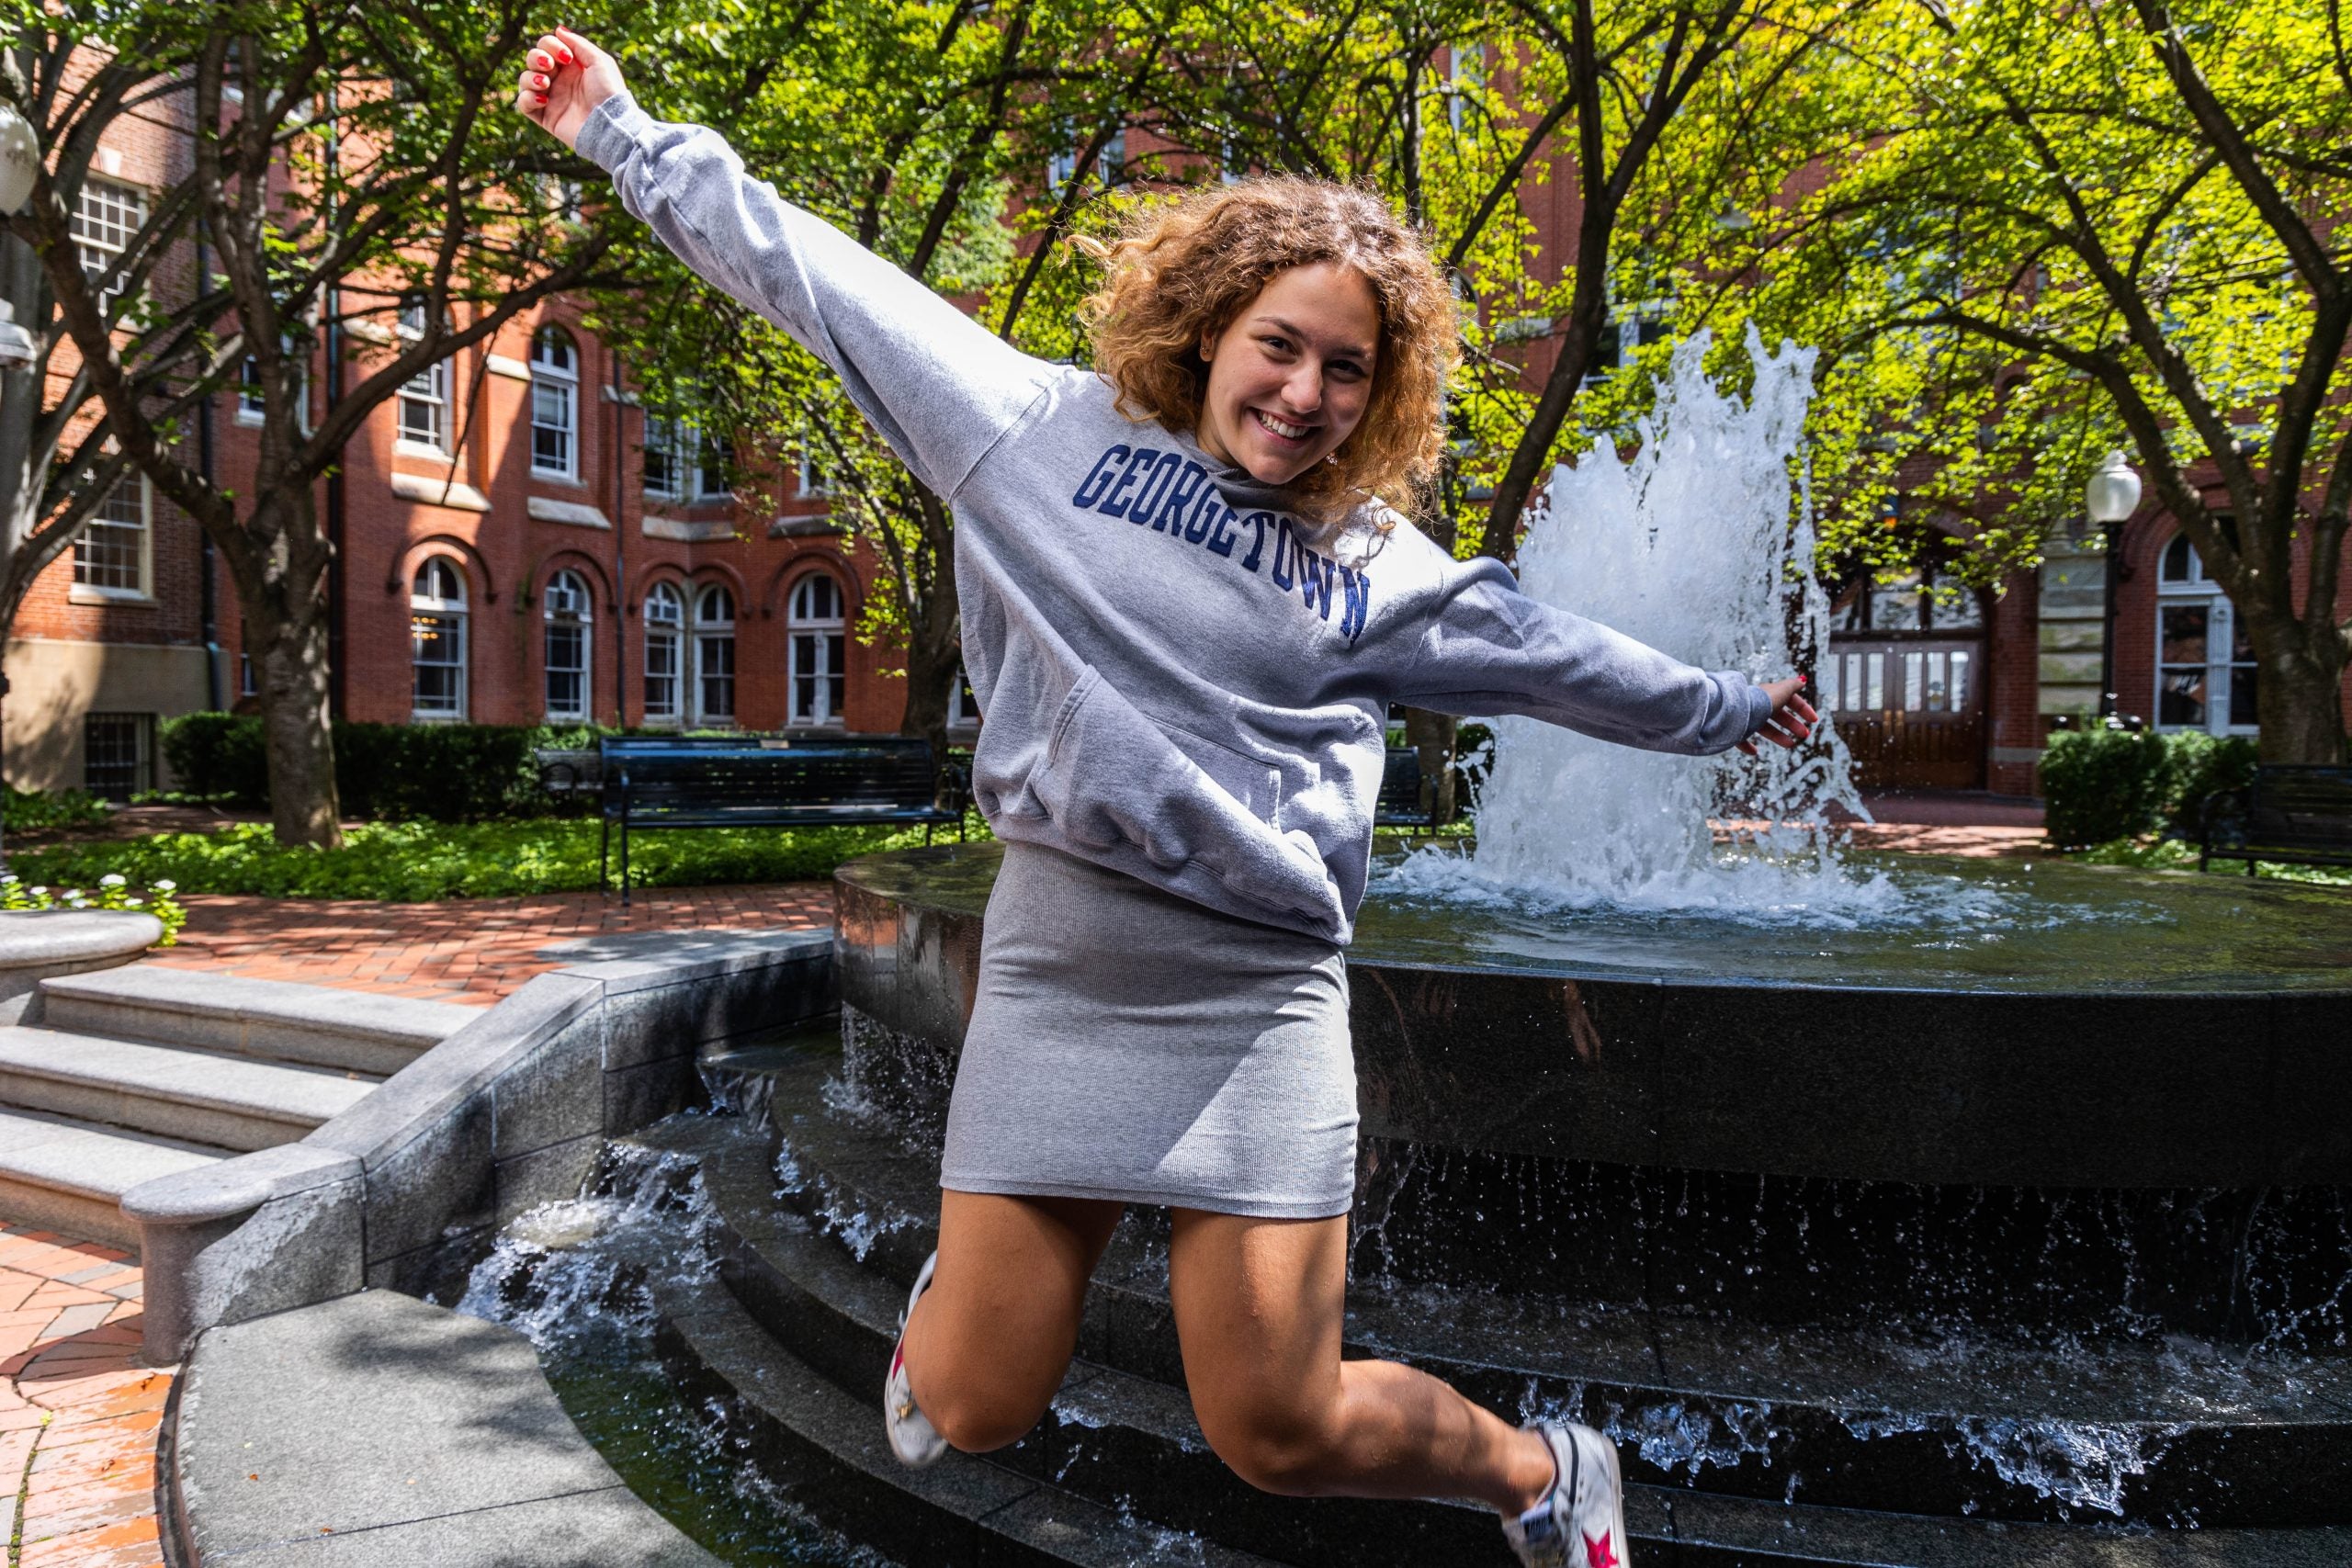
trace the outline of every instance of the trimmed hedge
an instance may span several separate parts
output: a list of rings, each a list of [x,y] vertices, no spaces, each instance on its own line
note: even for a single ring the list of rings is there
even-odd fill
[[[2048,837],[2064,847],[2100,844],[2166,829],[2186,835],[2197,832],[2204,802],[2214,794],[2251,784],[2257,753],[2253,740],[2239,736],[2217,739],[2204,733],[2165,733],[2101,728],[2052,734],[2040,764]]]
[[[383,724],[343,722],[333,727],[337,787],[344,815],[364,819],[466,822],[546,812],[531,752],[544,747],[590,748],[604,731],[595,727]],[[267,767],[261,717],[199,712],[164,722],[161,748],[183,792],[260,810],[268,805]]]

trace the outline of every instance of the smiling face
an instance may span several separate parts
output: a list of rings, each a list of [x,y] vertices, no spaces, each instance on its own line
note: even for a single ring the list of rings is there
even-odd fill
[[[1325,261],[1283,272],[1273,276],[1223,331],[1200,344],[1209,369],[1196,438],[1208,456],[1240,467],[1263,484],[1285,485],[1337,449],[1359,423],[1370,400],[1381,323],[1377,299],[1362,274]]]

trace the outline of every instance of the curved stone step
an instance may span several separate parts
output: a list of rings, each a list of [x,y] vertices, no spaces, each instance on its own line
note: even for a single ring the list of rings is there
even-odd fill
[[[1566,1414],[1611,1432],[1634,1478],[1697,1492],[1863,1509],[2033,1522],[2113,1521],[2277,1528],[2352,1525],[2352,1502],[2336,1478],[2352,1472],[2352,1362],[2339,1357],[2285,1363],[2199,1355],[2177,1343],[2116,1342],[2068,1348],[1904,1337],[1888,1330],[1765,1329],[1716,1320],[1627,1314],[1583,1314],[1512,1297],[1428,1288],[1391,1292],[1359,1286],[1350,1296],[1349,1349],[1419,1364],[1494,1409]],[[880,1279],[880,1298],[899,1297],[935,1238],[935,1166],[880,1132],[824,1111],[821,1060],[778,1073],[771,1112],[784,1131],[783,1176],[720,1179],[713,1192],[780,1191],[845,1258]],[[1164,1251],[1133,1224],[1121,1229],[1091,1292],[1080,1354],[1120,1373],[1181,1385],[1165,1294]],[[837,1276],[809,1279],[812,1294],[840,1290]],[[806,1250],[770,1264],[805,1268]]]
[[[935,1466],[915,1471],[899,1464],[888,1448],[877,1397],[860,1401],[776,1344],[721,1284],[693,1286],[656,1280],[665,1356],[681,1383],[694,1393],[732,1400],[748,1457],[825,1522],[904,1562],[933,1568],[976,1568],[1001,1563],[1111,1568],[1186,1564],[1188,1568],[1274,1568],[1272,1561],[1161,1528],[1127,1510],[1102,1506],[1001,1464],[952,1452]]]
[[[42,981],[40,1022],[48,1027],[389,1076],[482,1013],[481,1009],[289,982],[259,980],[154,964],[135,964]]]
[[[527,1340],[507,1329],[379,1289],[208,1332],[198,1340],[174,1396],[163,1494],[178,1562],[198,1568],[218,1564],[464,1568],[576,1568],[584,1563],[624,1563],[658,1568],[720,1568],[720,1562],[639,1500],[565,1416]]]
[[[344,1071],[19,1025],[0,1028],[0,1103],[241,1151],[261,1149],[293,1141],[358,1101],[380,1080]]]
[[[123,1192],[149,1179],[200,1168],[228,1157],[228,1151],[118,1128],[97,1127],[35,1111],[0,1110],[0,1213],[32,1224],[138,1250],[141,1227],[120,1212]]]
[[[674,1374],[699,1393],[730,1397],[759,1432],[754,1456],[785,1480],[806,1483],[812,1504],[847,1531],[907,1561],[961,1564],[1015,1557],[1048,1562],[1286,1562],[1307,1568],[1378,1562],[1507,1562],[1492,1515],[1473,1506],[1270,1498],[1248,1489],[1202,1450],[1180,1393],[1107,1369],[1075,1364],[1046,1423],[1013,1448],[980,1460],[951,1453],[937,1470],[908,1471],[889,1457],[874,1397],[888,1341],[892,1288],[865,1275],[792,1216],[757,1201],[759,1160],[695,1139],[708,1193],[728,1228],[727,1196],[752,1235],[735,1237],[717,1286],[651,1280],[665,1314],[664,1349]],[[2346,1561],[2352,1531],[2332,1529],[2177,1532],[2084,1530],[1827,1507],[1629,1484],[1626,1499],[1634,1561],[1713,1568],[1815,1563],[1826,1568],[2307,1568]],[[1040,1552],[1028,1533],[1044,1517],[1066,1529],[1057,1548]],[[764,1283],[743,1271],[750,1252],[754,1271],[783,1259]],[[789,1350],[767,1315],[781,1304]],[[1014,1552],[995,1536],[1009,1528],[1021,1535]],[[1241,1557],[1233,1540],[1247,1540],[1261,1555]],[[762,1302],[763,1289],[800,1299]],[[856,1381],[845,1388],[827,1360]]]

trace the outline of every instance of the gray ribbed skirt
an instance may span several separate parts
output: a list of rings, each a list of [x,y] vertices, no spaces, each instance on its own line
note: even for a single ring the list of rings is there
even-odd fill
[[[1009,841],[985,918],[978,988],[949,1110],[941,1185],[957,1191],[1102,1199],[1270,1218],[1329,1218],[1351,1206],[1358,1115],[1342,950],[1313,937],[1241,920],[1057,851]]]

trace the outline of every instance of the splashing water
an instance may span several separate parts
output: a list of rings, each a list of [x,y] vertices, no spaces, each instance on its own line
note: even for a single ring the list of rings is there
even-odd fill
[[[1518,557],[1522,590],[1542,602],[1595,619],[1703,669],[1735,669],[1760,682],[1806,669],[1829,640],[1828,598],[1812,570],[1815,538],[1802,464],[1802,437],[1814,353],[1790,344],[1770,355],[1749,328],[1755,389],[1746,400],[1711,382],[1702,365],[1712,339],[1702,333],[1679,346],[1630,461],[1602,441],[1576,468],[1560,467]],[[1833,808],[1865,819],[1846,745],[1827,725],[1794,751],[1760,745],[1761,758],[1699,759],[1625,749],[1530,718],[1498,720],[1493,769],[1482,793],[1474,854],[1424,848],[1387,876],[1395,891],[1556,906],[1715,911],[1747,918],[1900,918],[1915,896],[1883,876],[1842,865],[1825,825]],[[1733,843],[1719,847],[1709,818],[1721,814],[1742,821]]]

